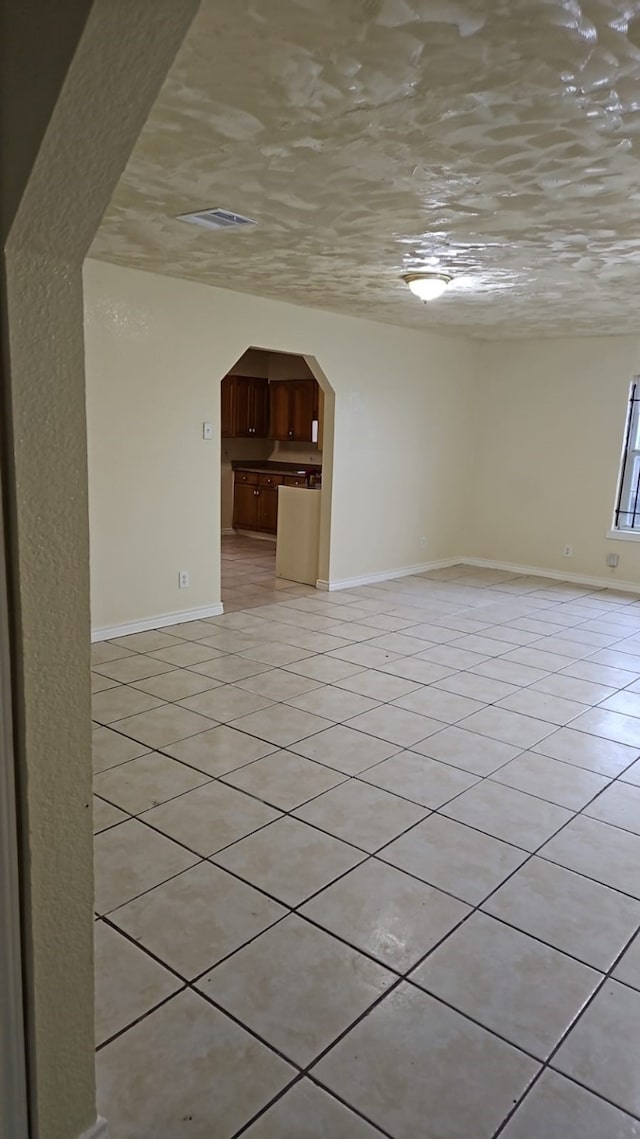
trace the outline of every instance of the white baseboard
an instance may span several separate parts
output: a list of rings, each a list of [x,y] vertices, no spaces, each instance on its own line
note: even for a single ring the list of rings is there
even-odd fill
[[[334,591],[396,579],[401,577],[415,575],[461,563],[465,560],[457,557],[438,560],[352,578],[328,580],[320,579],[316,582],[316,588],[325,591]]]
[[[231,527],[221,529],[221,537],[228,536],[235,536],[236,531]]]
[[[112,639],[143,631],[153,630],[189,621],[202,620],[210,617],[223,615],[224,609],[222,603],[189,610],[165,614],[112,626],[92,628],[91,641],[95,642]]]
[[[92,1126],[81,1134],[77,1139],[108,1139],[107,1121],[103,1117],[98,1117]]]
[[[605,588],[640,594],[640,582],[621,581],[614,577],[598,577],[545,568],[472,557],[461,557],[453,560],[448,564],[462,564],[484,568],[489,568],[520,575],[542,577],[573,584],[590,586],[600,589]]]

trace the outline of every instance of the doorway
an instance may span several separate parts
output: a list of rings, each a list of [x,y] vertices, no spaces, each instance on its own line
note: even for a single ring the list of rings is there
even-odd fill
[[[220,541],[221,599],[226,612],[277,602],[280,591],[296,585],[315,588],[328,562],[334,394],[315,359],[299,354],[251,346],[236,360],[221,381],[220,414]]]

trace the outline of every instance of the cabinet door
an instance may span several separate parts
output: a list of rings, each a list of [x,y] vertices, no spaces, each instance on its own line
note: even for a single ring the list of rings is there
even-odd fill
[[[236,479],[234,490],[233,527],[240,529],[256,529],[257,523],[257,510],[258,496],[256,486],[248,484],[240,483]]]
[[[270,414],[270,423],[269,438],[276,440],[287,440],[293,438],[290,422],[290,404],[289,389],[292,381],[270,381],[269,386]]]
[[[269,406],[269,386],[267,379],[254,378],[249,381],[249,406],[248,425],[250,437],[261,438],[268,438]]]
[[[277,523],[278,493],[277,488],[260,487],[257,499],[257,526],[261,530],[273,533],[277,533]]]
[[[234,437],[252,437],[251,428],[252,380],[247,377],[233,376],[234,386]]]
[[[317,382],[312,379],[290,381],[290,413],[289,436],[292,440],[310,442],[312,441],[312,422],[316,418],[317,400]]]
[[[225,376],[221,382],[221,434],[223,438],[234,436],[234,378],[231,376]]]

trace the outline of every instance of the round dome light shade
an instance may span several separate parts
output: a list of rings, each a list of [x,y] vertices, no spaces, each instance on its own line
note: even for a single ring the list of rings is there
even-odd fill
[[[403,277],[413,294],[423,301],[428,301],[433,300],[442,295],[453,278],[445,274],[432,273],[434,274],[409,274]]]

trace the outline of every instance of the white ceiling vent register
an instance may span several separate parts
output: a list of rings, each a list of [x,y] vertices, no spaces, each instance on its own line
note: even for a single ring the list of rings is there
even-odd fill
[[[214,230],[248,226],[253,226],[257,224],[254,220],[226,209],[220,208],[212,208],[178,216],[178,220]]]

